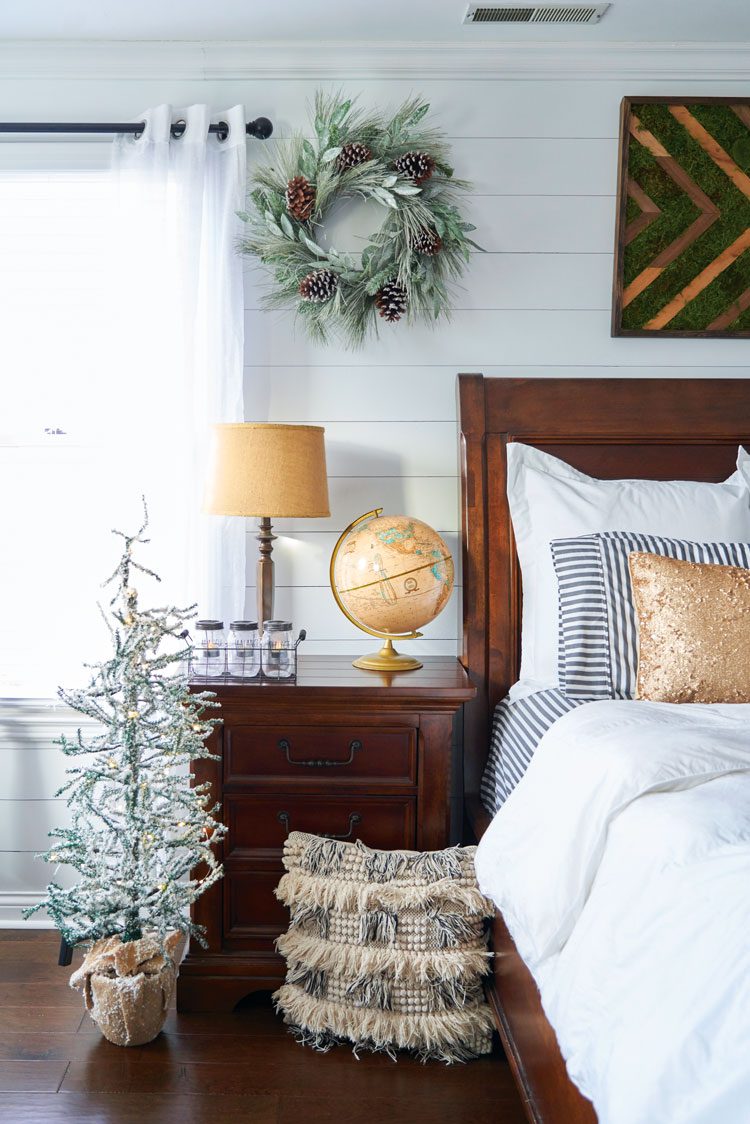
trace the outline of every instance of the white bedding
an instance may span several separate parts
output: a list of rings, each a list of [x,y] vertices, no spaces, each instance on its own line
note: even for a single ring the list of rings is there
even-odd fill
[[[750,1120],[750,705],[715,706],[604,701],[587,704],[559,719],[543,738],[523,779],[497,814],[479,845],[476,862],[480,886],[502,911],[517,946],[540,988],[544,1009],[557,1034],[572,1079],[593,1102],[601,1124],[748,1124]]]

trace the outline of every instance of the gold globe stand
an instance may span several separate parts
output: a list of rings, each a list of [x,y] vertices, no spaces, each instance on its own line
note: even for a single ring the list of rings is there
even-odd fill
[[[361,657],[353,661],[353,666],[368,670],[384,672],[398,672],[418,669],[424,665],[416,658],[398,653],[393,646],[393,639],[420,639],[423,633],[417,632],[394,635],[371,629],[353,617],[342,602],[337,591],[334,578],[334,568],[340,546],[356,526],[365,521],[380,516],[384,509],[378,508],[361,516],[349,525],[343,532],[336,543],[332,553],[329,570],[329,578],[332,592],[337,605],[348,620],[355,626],[369,635],[385,641],[379,651]]]
[[[413,657],[398,653],[394,648],[391,637],[383,637],[374,631],[371,635],[380,636],[386,640],[379,651],[359,658],[353,661],[353,666],[369,670],[394,672],[418,669],[423,666],[419,660]],[[422,634],[417,632],[397,638],[405,639],[419,638]]]

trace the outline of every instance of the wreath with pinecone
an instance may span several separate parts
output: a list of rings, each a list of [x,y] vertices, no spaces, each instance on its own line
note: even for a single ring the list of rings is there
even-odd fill
[[[476,228],[462,218],[458,204],[470,184],[454,178],[444,137],[439,131],[421,125],[430,107],[418,97],[408,100],[392,117],[360,111],[351,101],[318,93],[314,102],[314,142],[302,136],[277,144],[273,162],[257,169],[252,176],[252,210],[239,215],[249,226],[241,250],[258,258],[273,276],[273,285],[264,299],[264,308],[295,308],[312,339],[323,343],[338,335],[348,346],[359,347],[380,322],[435,320],[450,313],[450,283],[459,279],[469,261],[471,248],[481,249],[468,235]],[[385,209],[384,221],[358,255],[323,246],[325,221],[333,203],[348,195],[376,201]]]

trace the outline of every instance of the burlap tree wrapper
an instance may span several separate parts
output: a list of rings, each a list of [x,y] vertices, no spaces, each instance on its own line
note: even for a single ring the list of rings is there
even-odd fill
[[[336,1042],[349,1041],[357,1049],[384,1051],[393,1056],[399,1048],[446,1062],[465,1061],[491,1050],[492,1020],[483,992],[482,977],[489,969],[486,919],[495,914],[493,904],[480,893],[474,871],[474,848],[456,848],[426,853],[370,850],[360,842],[346,844],[293,831],[285,843],[283,863],[287,871],[275,892],[291,911],[291,927],[276,943],[287,962],[286,981],[273,998],[299,1041],[325,1051]]]
[[[104,938],[94,944],[78,970],[71,976],[70,986],[83,992],[86,1007],[106,1038],[116,1045],[135,1046],[149,1042],[158,1035],[163,1026],[174,991],[179,964],[185,944],[185,934],[175,932],[168,937],[163,948],[156,936],[148,936],[136,941],[124,943],[117,937]]]

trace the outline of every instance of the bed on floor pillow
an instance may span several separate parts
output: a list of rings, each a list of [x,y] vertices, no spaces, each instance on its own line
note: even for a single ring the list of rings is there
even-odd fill
[[[382,851],[370,849],[359,841],[348,843],[292,831],[285,843],[283,861],[286,871],[275,893],[290,909],[290,928],[276,943],[287,962],[286,980],[273,999],[299,1041],[324,1051],[339,1042],[395,1056],[396,1049],[409,1049],[425,1060],[465,1061],[490,1051],[493,1024],[481,981],[489,969],[486,919],[494,914],[494,906],[479,892],[474,871],[475,847],[456,847],[436,852]]]

